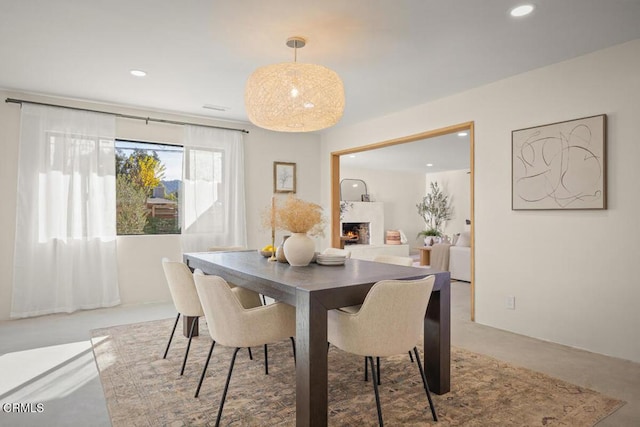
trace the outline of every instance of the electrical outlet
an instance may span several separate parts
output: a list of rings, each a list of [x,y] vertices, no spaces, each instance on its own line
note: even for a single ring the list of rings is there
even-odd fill
[[[515,310],[515,296],[507,296],[505,300],[505,307],[508,309]]]

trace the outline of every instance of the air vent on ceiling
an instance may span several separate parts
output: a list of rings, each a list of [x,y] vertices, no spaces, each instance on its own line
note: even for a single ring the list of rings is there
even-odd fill
[[[204,106],[203,104],[203,108],[212,110],[217,111],[224,112],[229,110],[230,108],[228,107],[216,105],[209,104],[205,104]]]

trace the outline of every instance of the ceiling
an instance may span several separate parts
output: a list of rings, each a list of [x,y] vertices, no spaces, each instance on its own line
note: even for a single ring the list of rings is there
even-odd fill
[[[293,54],[284,41],[293,35],[307,37],[307,46],[298,52],[298,61],[322,64],[336,71],[344,81],[346,96],[345,114],[338,127],[370,119],[530,70],[640,37],[640,0],[530,0],[537,7],[530,16],[516,19],[509,16],[510,8],[522,2],[518,0],[403,0],[385,1],[357,0],[269,0],[187,0],[116,0],[102,1],[70,0],[0,0],[0,88],[133,106],[234,121],[246,121],[243,95],[246,78],[259,66],[292,60]],[[130,69],[140,69],[149,73],[143,79],[129,75]],[[203,105],[228,107],[227,111],[204,110]]]
[[[470,138],[468,134],[461,136],[455,133],[445,135],[358,153],[350,155],[344,155],[340,157],[341,175],[347,178],[358,178],[354,176],[349,176],[350,168],[366,169],[420,173],[433,173],[452,170],[470,169]]]

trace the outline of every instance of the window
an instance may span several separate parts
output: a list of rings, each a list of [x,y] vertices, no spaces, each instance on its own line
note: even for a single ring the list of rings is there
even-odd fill
[[[182,187],[183,146],[123,140],[116,140],[116,183],[117,235],[154,234],[180,234],[180,207]]]
[[[184,188],[186,204],[184,214],[184,223],[186,228],[192,232],[220,234],[224,232],[225,220],[225,202],[223,180],[223,171],[224,153],[220,150],[211,150],[195,148],[186,149],[185,170],[185,183]]]

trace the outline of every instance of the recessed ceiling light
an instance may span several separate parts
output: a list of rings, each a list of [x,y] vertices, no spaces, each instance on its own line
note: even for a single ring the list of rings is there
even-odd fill
[[[431,167],[434,165],[431,163],[427,163],[426,165],[427,167]]]
[[[348,156],[351,158],[355,158],[356,156],[357,155],[352,155],[354,154]]]
[[[142,77],[146,76],[147,73],[141,70],[135,70],[135,69],[130,71],[130,74],[137,77]]]
[[[461,137],[467,136],[469,134],[466,132],[459,132],[457,135]]]
[[[516,17],[521,17],[529,14],[533,11],[534,7],[533,5],[527,4],[525,5],[521,5],[514,8],[510,11],[511,16]]]

